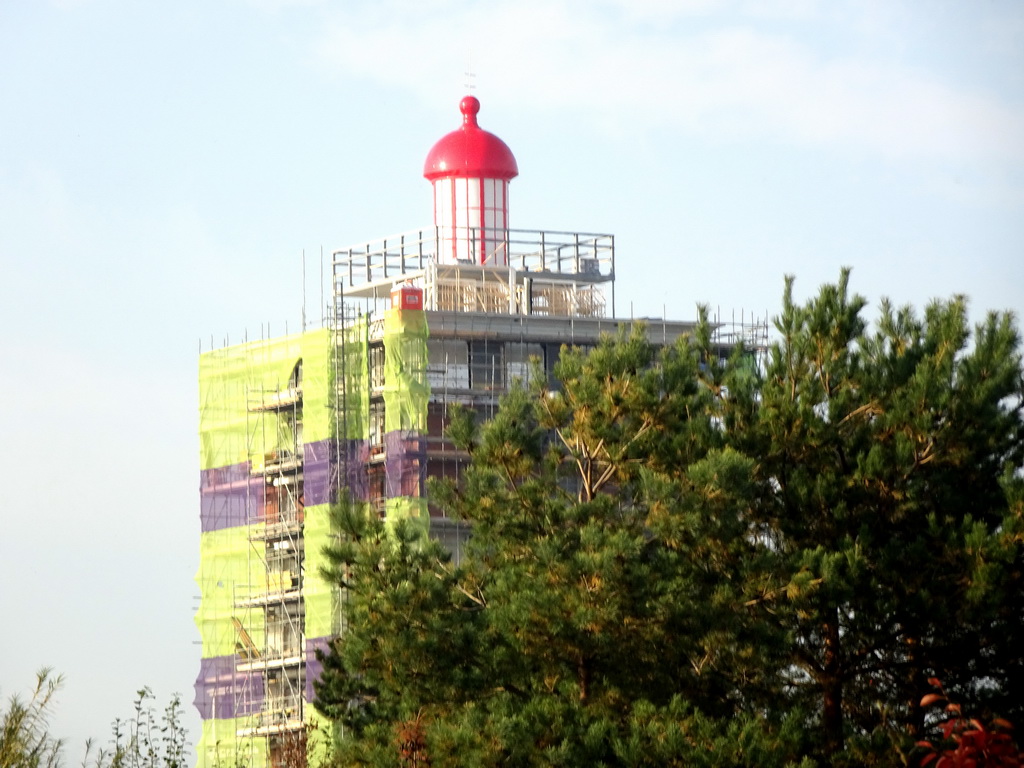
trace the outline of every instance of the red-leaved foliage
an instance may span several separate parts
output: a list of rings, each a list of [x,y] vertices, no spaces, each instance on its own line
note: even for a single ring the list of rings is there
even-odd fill
[[[917,746],[928,751],[919,762],[920,767],[932,766],[936,768],[1021,768],[1024,764],[1024,752],[1019,750],[1012,736],[1012,723],[997,717],[987,726],[976,718],[968,718],[962,713],[960,705],[948,700],[938,679],[930,678],[928,682],[940,692],[924,695],[919,705],[925,707],[944,704],[944,714],[940,726],[942,742],[934,745],[931,741],[918,741]]]

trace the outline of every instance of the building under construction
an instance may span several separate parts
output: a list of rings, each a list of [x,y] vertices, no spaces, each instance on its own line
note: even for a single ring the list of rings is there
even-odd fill
[[[424,174],[433,186],[433,226],[334,252],[332,260],[333,298],[326,327],[294,335],[249,342],[203,353],[200,358],[201,519],[200,602],[196,618],[203,646],[194,702],[204,722],[198,746],[198,766],[264,766],[294,763],[295,753],[324,740],[304,737],[317,718],[313,685],[322,670],[315,654],[343,631],[339,592],[321,578],[322,552],[331,535],[328,504],[345,494],[387,517],[415,519],[455,552],[465,531],[427,505],[424,482],[428,476],[456,476],[465,458],[443,438],[448,406],[457,403],[488,416],[511,382],[550,372],[563,344],[588,346],[632,321],[614,318],[615,243],[612,235],[510,229],[508,183],[519,173],[514,156],[502,141],[477,125],[478,100],[468,96],[460,104],[464,124],[438,141],[428,154]],[[670,344],[693,329],[693,322],[648,321],[647,330],[655,343]],[[755,345],[762,342],[765,326],[729,327]],[[722,337],[725,346],[739,339]]]

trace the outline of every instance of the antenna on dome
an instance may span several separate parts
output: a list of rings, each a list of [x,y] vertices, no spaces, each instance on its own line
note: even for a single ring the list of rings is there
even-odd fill
[[[467,92],[475,91],[475,82],[476,74],[473,68],[472,57],[472,53],[469,53],[469,59],[468,70],[464,74],[466,78],[464,85]]]

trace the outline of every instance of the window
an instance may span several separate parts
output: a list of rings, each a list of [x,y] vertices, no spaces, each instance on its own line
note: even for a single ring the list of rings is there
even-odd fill
[[[544,348],[539,344],[511,343],[506,347],[507,380],[510,384],[518,379],[525,385],[529,384],[532,365],[531,361],[534,357],[539,360],[543,371],[544,357]]]
[[[428,355],[427,380],[432,390],[443,390],[451,388],[469,389],[470,385],[468,351],[467,342],[455,340],[428,340]]]
[[[469,356],[470,384],[473,389],[482,390],[492,390],[503,389],[505,385],[504,350],[504,343],[491,340],[476,340],[469,342]]]
[[[371,447],[383,447],[385,430],[385,410],[383,402],[376,401],[370,403],[369,424],[369,438]]]
[[[383,388],[385,383],[385,351],[382,345],[378,344],[370,347],[368,351],[369,361],[369,366],[370,386],[372,390],[379,390]]]

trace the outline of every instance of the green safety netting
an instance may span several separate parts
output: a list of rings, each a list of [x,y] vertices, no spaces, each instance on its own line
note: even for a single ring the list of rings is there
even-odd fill
[[[200,539],[200,564],[195,578],[200,590],[201,601],[194,619],[202,639],[202,658],[208,658],[234,654],[240,650],[238,646],[240,639],[235,620],[242,623],[252,643],[259,649],[263,644],[263,617],[259,611],[246,612],[235,604],[249,597],[253,589],[264,585],[265,568],[253,552],[246,527],[236,527],[202,533]]]
[[[428,355],[427,350],[428,329],[424,311],[413,310],[389,309],[384,318],[385,373],[384,397],[385,407],[385,431],[425,431],[429,388],[426,375]]]
[[[254,727],[256,720],[255,716],[234,719],[204,720],[202,724],[202,731],[197,746],[197,768],[238,768],[242,766],[254,767],[268,765],[267,739],[263,737],[237,737],[237,731]]]

